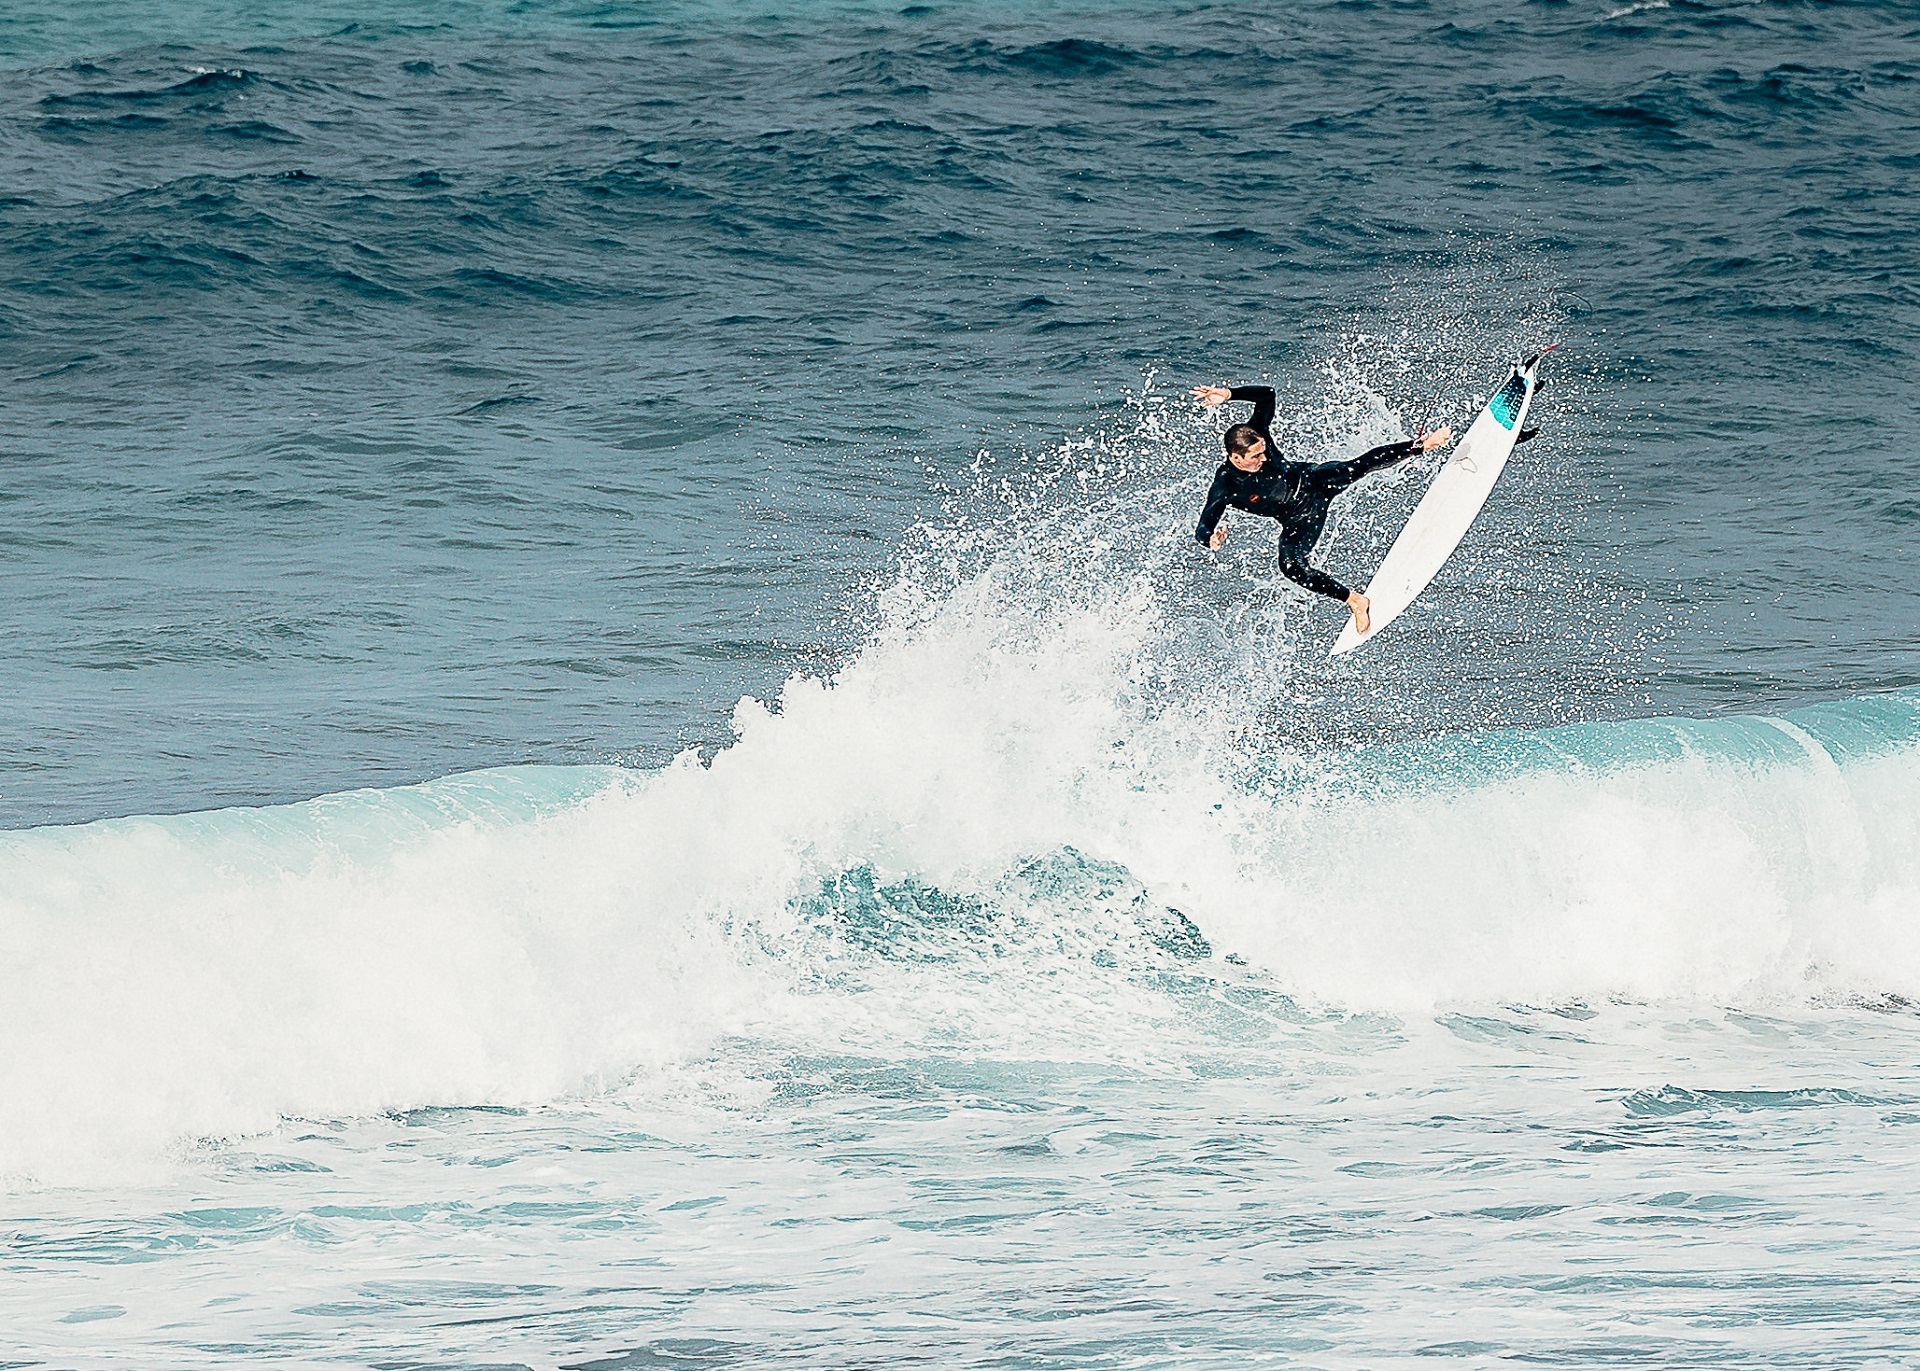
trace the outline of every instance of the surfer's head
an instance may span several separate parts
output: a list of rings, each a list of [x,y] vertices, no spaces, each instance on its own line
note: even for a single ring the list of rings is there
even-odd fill
[[[1263,434],[1251,425],[1241,424],[1230,427],[1224,435],[1223,440],[1229,462],[1238,469],[1247,472],[1257,472],[1265,462],[1267,454],[1267,443]]]

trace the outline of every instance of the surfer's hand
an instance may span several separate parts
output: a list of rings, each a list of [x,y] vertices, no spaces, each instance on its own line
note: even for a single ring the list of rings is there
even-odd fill
[[[1209,538],[1207,545],[1210,550],[1216,550],[1221,547],[1227,536],[1227,526],[1224,519]]]
[[[1231,390],[1225,387],[1198,385],[1192,388],[1192,393],[1204,407],[1212,408],[1231,400]]]
[[[1419,451],[1428,452],[1443,446],[1452,441],[1453,433],[1450,427],[1443,428],[1421,435],[1418,441]]]

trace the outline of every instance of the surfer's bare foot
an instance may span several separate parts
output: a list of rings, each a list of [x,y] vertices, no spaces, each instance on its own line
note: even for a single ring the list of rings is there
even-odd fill
[[[1370,599],[1358,592],[1350,592],[1345,602],[1352,613],[1356,634],[1365,635],[1370,631]]]

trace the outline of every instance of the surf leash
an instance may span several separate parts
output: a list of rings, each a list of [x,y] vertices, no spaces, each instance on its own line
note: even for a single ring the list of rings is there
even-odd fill
[[[1546,356],[1564,345],[1564,339],[1550,344],[1541,349],[1527,359],[1522,365],[1524,369],[1532,369]]]

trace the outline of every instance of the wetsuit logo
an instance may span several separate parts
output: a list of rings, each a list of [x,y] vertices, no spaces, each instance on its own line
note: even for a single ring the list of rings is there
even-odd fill
[[[1513,429],[1526,395],[1526,381],[1517,371],[1493,398],[1489,405],[1489,409],[1495,419],[1503,428]]]

